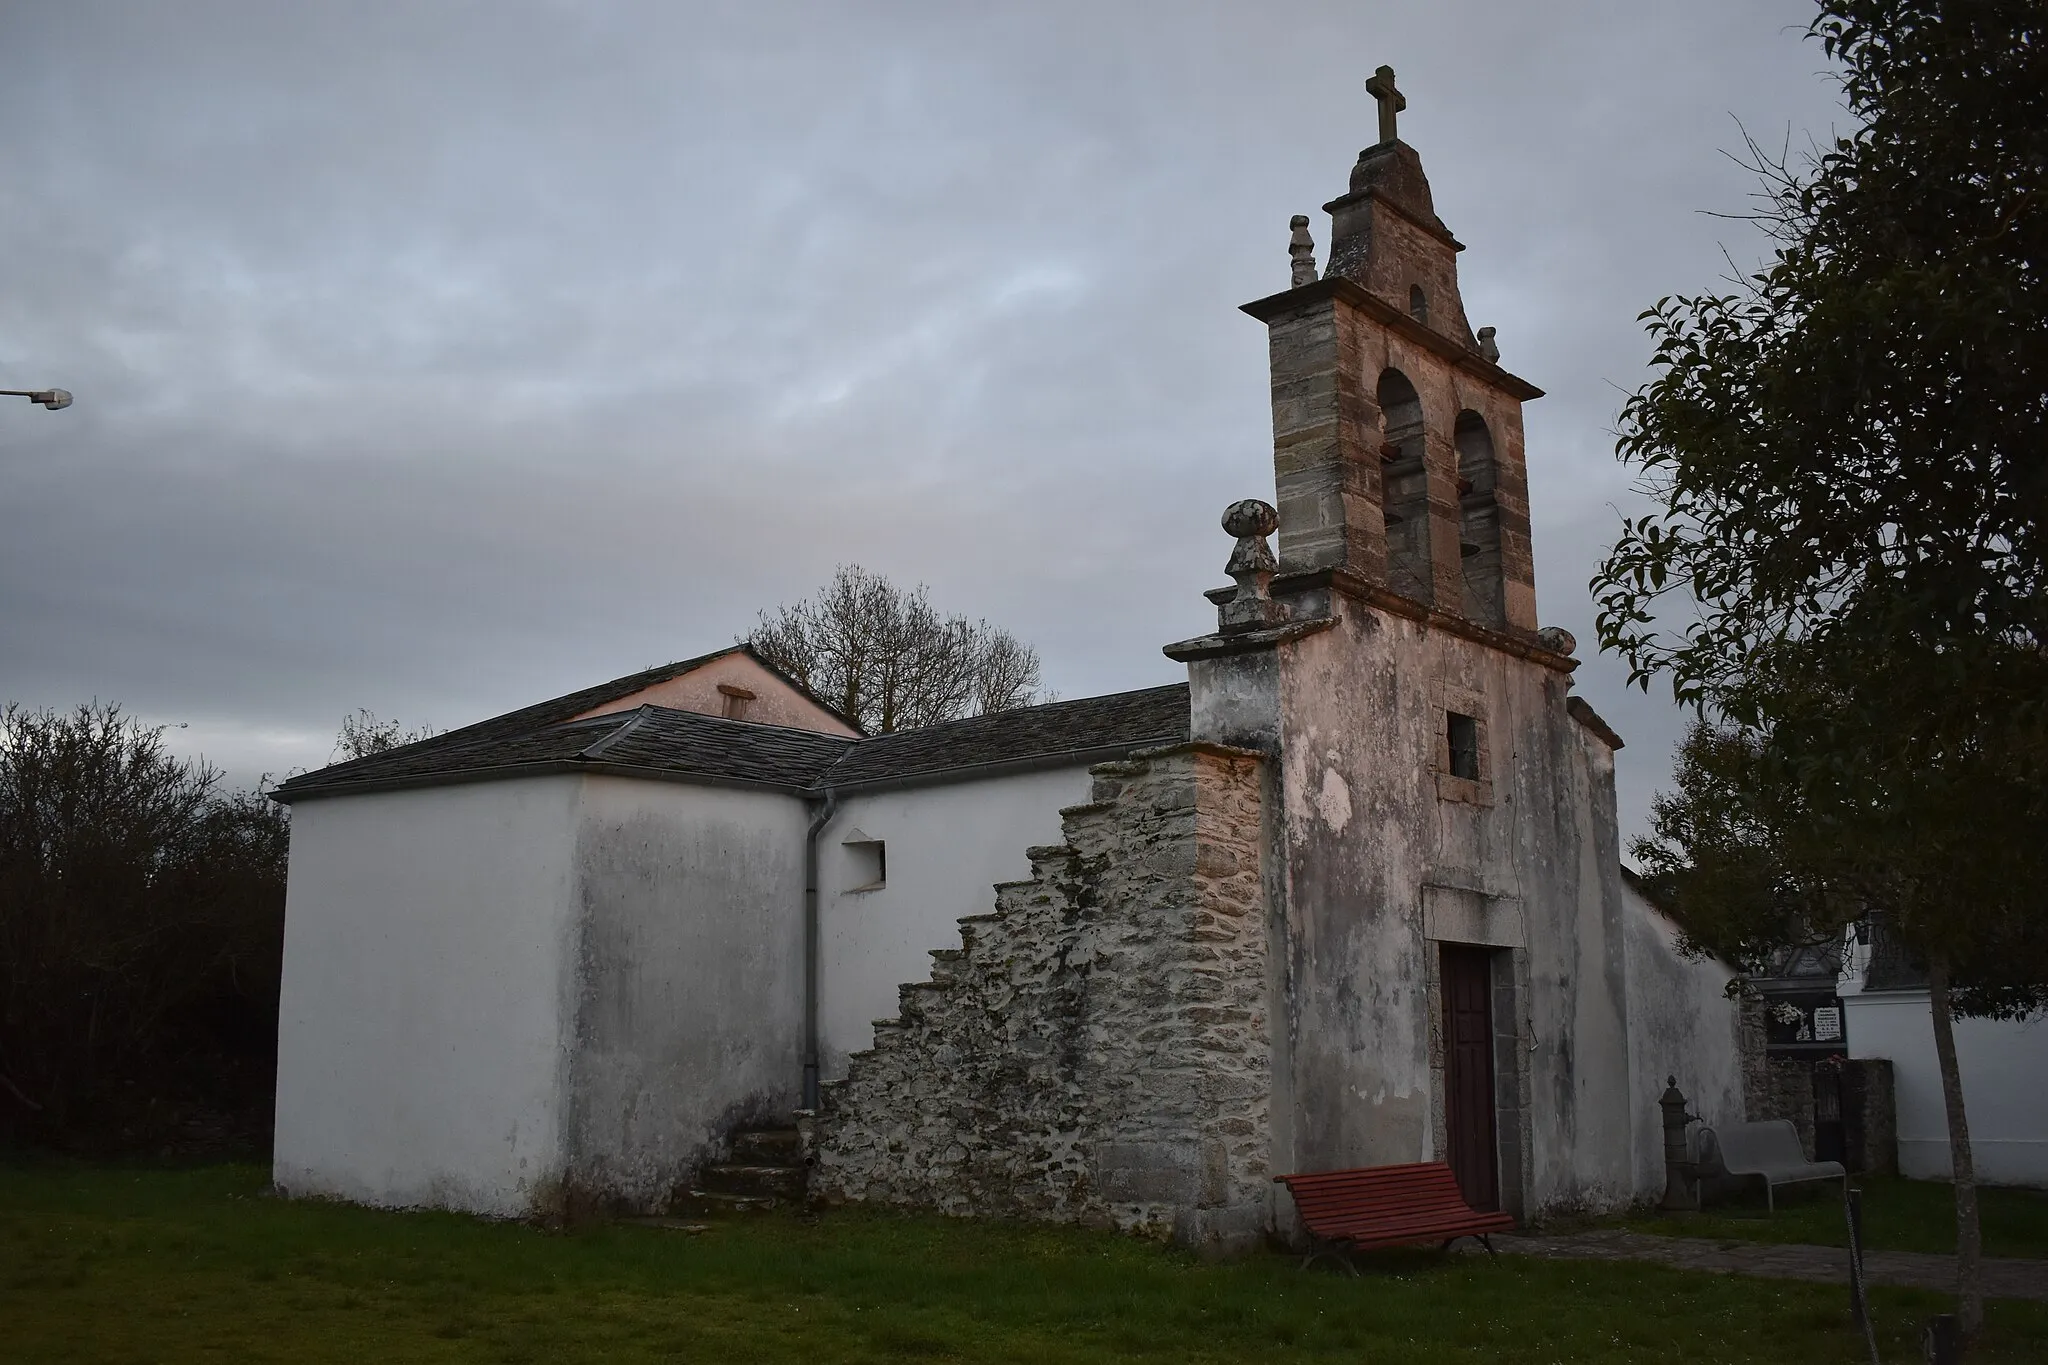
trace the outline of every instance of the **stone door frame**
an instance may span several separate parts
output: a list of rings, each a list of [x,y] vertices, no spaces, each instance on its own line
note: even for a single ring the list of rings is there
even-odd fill
[[[1523,947],[1472,941],[1461,937],[1425,936],[1431,1105],[1432,1160],[1449,1161],[1447,1058],[1441,954],[1444,945],[1487,950],[1492,983],[1493,1065],[1498,1196],[1500,1209],[1521,1221],[1528,1217],[1528,1191],[1532,1183],[1531,1113],[1529,1107],[1531,1022],[1526,1002],[1529,998],[1528,951]]]

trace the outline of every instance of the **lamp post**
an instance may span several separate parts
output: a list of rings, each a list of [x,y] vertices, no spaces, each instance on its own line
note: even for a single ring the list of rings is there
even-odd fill
[[[68,391],[61,388],[52,388],[43,390],[0,390],[0,396],[21,396],[52,411],[60,410],[71,405],[74,396]]]

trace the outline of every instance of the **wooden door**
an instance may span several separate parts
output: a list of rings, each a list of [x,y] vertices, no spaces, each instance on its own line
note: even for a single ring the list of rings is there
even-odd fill
[[[1441,977],[1444,1014],[1445,1087],[1448,1164],[1452,1167],[1467,1203],[1479,1211],[1499,1209],[1491,999],[1491,949],[1446,944],[1441,948]]]

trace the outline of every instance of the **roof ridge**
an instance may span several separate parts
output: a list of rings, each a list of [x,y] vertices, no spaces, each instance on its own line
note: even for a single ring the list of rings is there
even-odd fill
[[[741,732],[772,731],[849,744],[875,738],[864,734],[838,735],[801,726],[786,725],[768,721],[735,720],[731,718],[658,703],[645,703],[635,710],[661,713],[666,716],[687,717],[691,723],[705,723],[715,726],[734,727]]]
[[[951,727],[993,722],[999,718],[1020,716],[1028,713],[1045,711],[1057,707],[1096,703],[1153,692],[1187,688],[1186,682],[1176,682],[1082,697],[1060,698],[940,721],[921,726],[909,727],[861,738],[872,741],[893,739],[900,736],[925,735]]]

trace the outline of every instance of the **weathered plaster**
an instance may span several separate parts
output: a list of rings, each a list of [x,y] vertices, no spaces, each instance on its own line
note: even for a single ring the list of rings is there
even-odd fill
[[[576,1187],[637,1208],[658,1208],[699,1163],[719,1152],[735,1126],[784,1121],[797,1101],[802,1042],[802,850],[806,815],[799,800],[770,794],[592,776],[583,789],[576,836],[576,1004],[569,1053],[566,1135],[568,1178]]]
[[[275,1167],[282,1188],[385,1205],[426,1205],[520,1215],[576,1192],[638,1208],[657,1207],[738,1122],[787,1116],[800,1078],[802,803],[794,797],[603,777],[560,776],[304,801],[295,808],[287,919]]]
[[[1565,712],[1565,676],[1548,667],[1340,596],[1341,624],[1279,652],[1283,826],[1281,833],[1288,971],[1284,989],[1291,1074],[1275,1080],[1290,1112],[1276,1166],[1310,1170],[1438,1158],[1443,1150],[1440,1062],[1433,1051],[1435,945],[1461,941],[1513,951],[1496,994],[1497,1027],[1526,1037],[1527,1065],[1502,1076],[1503,1163],[1527,1163],[1528,1180],[1503,1180],[1529,1202],[1527,1208],[1624,1203],[1635,1191],[1626,993],[1611,755]],[[1486,739],[1483,791],[1443,791],[1445,707],[1478,716]],[[1327,794],[1343,791],[1342,821]]]

